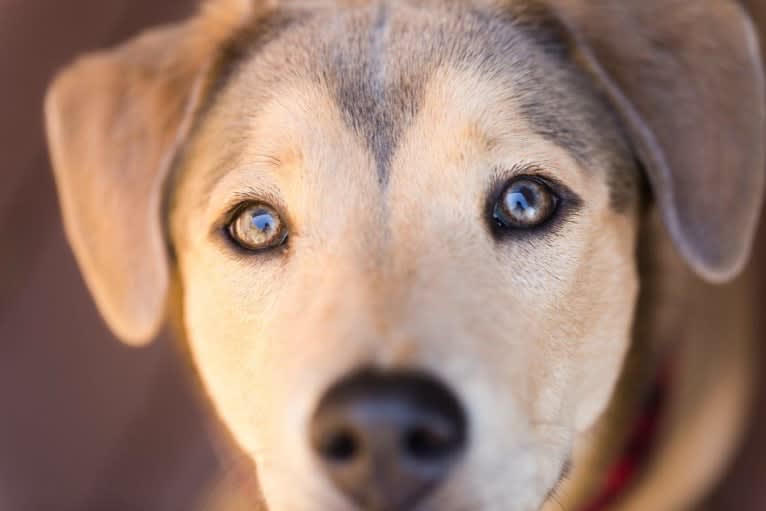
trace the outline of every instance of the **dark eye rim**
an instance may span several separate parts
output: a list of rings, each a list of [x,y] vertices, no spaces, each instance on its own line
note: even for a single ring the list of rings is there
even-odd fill
[[[247,200],[239,203],[229,210],[224,217],[220,231],[223,236],[230,246],[243,254],[254,255],[261,255],[275,252],[280,249],[285,249],[289,239],[289,235],[291,231],[287,218],[278,207],[264,201],[256,200]],[[277,242],[268,245],[263,247],[252,247],[241,241],[233,234],[233,226],[236,220],[247,210],[255,207],[261,207],[273,211],[279,217],[281,224],[280,234]]]
[[[581,209],[583,202],[581,198],[559,180],[547,174],[533,166],[525,166],[520,169],[514,169],[513,175],[499,174],[490,186],[484,209],[484,214],[491,236],[499,241],[511,238],[515,239],[554,235]],[[553,211],[549,217],[538,224],[530,226],[506,226],[496,219],[496,210],[497,204],[509,188],[515,183],[523,180],[533,181],[547,188],[554,196],[555,203]]]

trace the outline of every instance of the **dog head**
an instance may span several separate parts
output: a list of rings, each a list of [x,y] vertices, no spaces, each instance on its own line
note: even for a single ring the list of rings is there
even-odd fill
[[[574,447],[607,407],[627,349],[639,286],[635,256],[644,175],[676,248],[701,277],[717,283],[736,275],[748,255],[763,187],[763,86],[756,41],[746,16],[732,1],[664,2],[665,18],[655,15],[659,2],[373,2],[282,2],[277,5],[242,0],[211,2],[191,21],[154,31],[115,50],[84,58],[56,79],[47,100],[49,137],[68,235],[100,310],[118,335],[133,344],[150,340],[164,320],[171,277],[180,281],[183,328],[210,399],[242,449],[255,460],[266,503],[274,510],[363,509],[538,509],[558,479]]]

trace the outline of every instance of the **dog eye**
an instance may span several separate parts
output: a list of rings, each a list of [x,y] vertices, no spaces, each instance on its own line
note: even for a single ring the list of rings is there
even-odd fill
[[[494,206],[493,213],[493,218],[499,227],[509,229],[527,229],[541,225],[553,216],[558,206],[559,198],[543,180],[535,177],[519,177],[510,182],[500,196]]]
[[[272,208],[263,204],[252,204],[241,209],[227,226],[228,232],[232,240],[243,248],[253,251],[263,250],[276,247],[283,244],[287,238],[287,230],[278,213]]]

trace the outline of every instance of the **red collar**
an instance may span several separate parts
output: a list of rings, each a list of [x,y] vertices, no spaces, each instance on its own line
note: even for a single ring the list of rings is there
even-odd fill
[[[626,493],[636,481],[641,471],[645,467],[656,444],[660,421],[666,406],[671,381],[671,373],[670,364],[666,364],[658,373],[655,383],[645,397],[641,413],[636,420],[619,457],[614,462],[606,473],[601,490],[589,504],[581,508],[581,511],[606,511]]]

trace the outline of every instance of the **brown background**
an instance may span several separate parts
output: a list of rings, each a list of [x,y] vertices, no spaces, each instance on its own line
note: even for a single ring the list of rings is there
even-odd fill
[[[117,43],[144,27],[187,14],[195,0],[0,0],[0,244],[0,511],[58,511],[187,510],[218,465],[203,426],[204,418],[193,398],[167,338],[142,350],[128,349],[114,340],[99,318],[87,294],[63,235],[42,132],[41,99],[52,72],[81,51]],[[706,510],[766,510],[766,391],[757,406],[751,435],[726,482],[711,497]],[[766,22],[766,6],[759,0],[750,0],[755,14]],[[766,262],[766,229],[761,229],[759,259]]]

